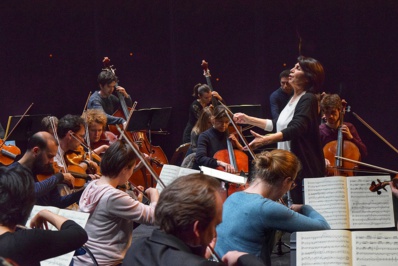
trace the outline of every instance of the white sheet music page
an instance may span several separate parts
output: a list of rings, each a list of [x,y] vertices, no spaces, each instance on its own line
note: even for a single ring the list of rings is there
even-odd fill
[[[179,177],[182,176],[195,173],[200,173],[200,171],[198,170],[176,166],[174,165],[164,164],[160,173],[159,177],[165,185],[166,186],[167,186]],[[160,194],[163,189],[163,187],[158,183],[156,187]]]
[[[377,178],[382,181],[389,180],[389,176],[357,176],[353,177],[347,177],[347,183],[350,220],[351,229],[370,228],[386,228],[395,226],[393,203],[391,190],[389,186],[385,186],[387,191],[382,190],[382,192],[379,196],[376,192],[371,192],[369,188],[373,180],[377,183]]]
[[[398,265],[398,231],[356,231],[352,233],[353,261],[353,265],[369,266],[372,265],[395,266]]]
[[[334,176],[332,177],[310,178],[304,178],[305,199],[305,203],[311,206],[323,216],[327,221],[332,229],[345,229],[349,228],[348,204],[346,190],[346,183],[345,181],[346,177],[338,176]]]
[[[203,166],[200,166],[200,168],[204,175],[205,174],[220,179],[224,181],[233,183],[237,184],[242,185],[246,184],[247,180],[247,178],[239,175],[230,174],[230,173],[222,171],[207,167]]]
[[[327,230],[325,231],[297,232],[297,266],[308,266],[315,265],[313,266],[332,265],[352,265],[351,246],[351,236],[349,231],[343,230]]]

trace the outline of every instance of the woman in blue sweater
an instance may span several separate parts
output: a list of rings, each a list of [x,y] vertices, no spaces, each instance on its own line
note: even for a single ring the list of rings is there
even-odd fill
[[[223,206],[223,213],[222,222],[217,228],[217,237],[216,252],[221,256],[232,250],[238,250],[252,254],[262,258],[266,265],[270,265],[270,255],[273,249],[276,229],[287,232],[319,230],[330,229],[330,227],[325,219],[311,207],[307,205],[293,205],[289,208],[278,202],[282,196],[295,187],[297,174],[301,167],[300,162],[294,154],[285,150],[273,150],[273,151],[261,153],[254,161],[255,171],[254,179],[248,188],[241,192],[235,193],[228,197]]]

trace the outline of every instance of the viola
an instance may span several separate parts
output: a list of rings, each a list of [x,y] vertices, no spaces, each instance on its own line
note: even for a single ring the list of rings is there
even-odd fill
[[[325,158],[328,159],[331,165],[327,170],[329,175],[342,176],[353,176],[356,168],[357,168],[357,164],[347,161],[343,161],[337,157],[345,157],[359,162],[361,156],[360,152],[357,146],[352,142],[344,139],[341,127],[342,127],[344,120],[344,115],[346,111],[346,103],[343,99],[342,103],[343,107],[340,113],[340,120],[339,124],[338,137],[336,141],[332,141],[328,143],[324,146],[323,151]],[[347,112],[349,112],[349,108],[348,106]]]
[[[6,145],[5,143],[7,139],[12,133],[26,115],[27,113],[33,105],[33,102],[27,109],[12,129],[8,135],[3,138],[5,139],[0,139],[0,163],[6,166],[7,166],[14,162],[15,158],[22,153],[20,150],[17,146],[13,145]]]
[[[17,146],[13,145],[6,145],[4,140],[0,139],[0,163],[6,166],[7,166],[14,162],[17,156],[21,154],[21,152],[19,148]]]
[[[67,168],[67,173],[69,173],[76,178],[74,184],[72,184],[74,188],[80,188],[84,186],[87,181],[91,179],[88,174],[86,174],[84,169],[81,167],[77,165],[69,165]],[[58,166],[56,162],[54,162],[52,166],[52,168],[50,172],[42,174],[37,174],[36,177],[39,182],[43,181],[50,177],[56,173],[64,173],[65,171]]]

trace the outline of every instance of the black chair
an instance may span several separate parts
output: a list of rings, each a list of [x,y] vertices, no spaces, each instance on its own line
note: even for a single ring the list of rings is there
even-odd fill
[[[191,145],[190,143],[186,143],[181,145],[175,150],[175,151],[170,161],[169,160],[169,164],[179,166],[181,166],[181,164],[183,161],[187,152]]]

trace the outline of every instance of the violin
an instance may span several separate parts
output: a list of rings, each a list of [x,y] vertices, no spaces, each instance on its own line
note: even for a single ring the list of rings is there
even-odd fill
[[[331,164],[332,165],[327,167],[328,175],[341,176],[353,176],[353,173],[357,167],[357,164],[350,162],[341,160],[337,157],[345,157],[359,162],[361,156],[360,152],[357,146],[352,142],[344,139],[342,131],[342,127],[344,120],[344,115],[346,111],[349,112],[351,107],[346,108],[347,101],[342,100],[343,107],[340,113],[340,119],[338,133],[338,137],[336,141],[332,141],[328,143],[324,146],[323,151],[325,158],[328,159]]]

